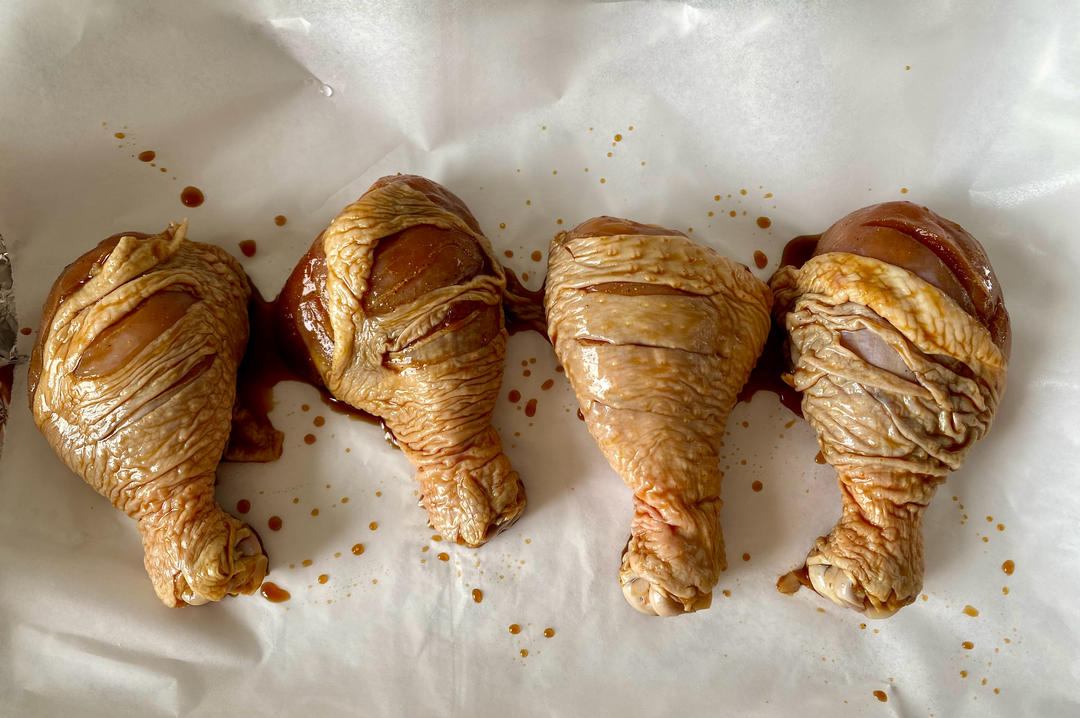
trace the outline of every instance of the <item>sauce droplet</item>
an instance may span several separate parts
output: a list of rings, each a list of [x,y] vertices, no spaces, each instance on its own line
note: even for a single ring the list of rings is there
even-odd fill
[[[541,390],[547,391],[552,388],[554,384],[554,380],[548,378],[541,386]]]
[[[752,482],[751,488],[755,492],[759,492],[763,490],[763,486],[762,481],[756,480]]]
[[[20,333],[23,335],[29,335],[32,333],[32,329],[29,327],[24,327],[20,329]]]
[[[521,395],[520,391],[516,390],[511,390],[508,394],[508,400],[512,403],[516,403],[520,401]]]
[[[324,584],[328,582],[329,576],[326,574],[320,574],[317,579],[320,584]]]
[[[272,516],[268,521],[268,527],[273,531],[278,531],[282,528],[283,524],[283,520],[278,516]]]
[[[509,625],[508,629],[510,633],[516,635],[520,633],[521,628],[517,623]]]
[[[544,629],[543,634],[546,638],[551,638],[556,634],[553,628],[548,627]]]
[[[536,413],[537,401],[534,397],[533,399],[529,399],[527,403],[526,402],[525,412],[524,412],[527,417],[534,417]]]
[[[964,649],[968,650],[972,650],[974,647],[974,643],[970,641],[965,641],[961,644]]]
[[[826,461],[821,451],[818,451],[814,458],[815,463],[823,465],[827,462]]]
[[[979,615],[979,611],[971,605],[966,605],[963,609],[963,613],[968,616],[972,617],[976,617]]]
[[[313,562],[311,559],[304,559],[301,563],[303,567],[311,566]]]
[[[768,263],[767,255],[759,250],[755,250],[753,256],[756,268],[762,269],[766,267]]]
[[[771,222],[770,218],[763,216],[756,218],[757,227],[764,229],[771,226]]]
[[[241,514],[245,514],[249,512],[251,507],[250,501],[246,499],[242,499],[237,502],[236,508],[237,512]]]
[[[373,521],[369,524],[369,528],[372,532],[373,531],[377,530],[379,524],[375,521]]]
[[[247,257],[251,257],[255,255],[256,251],[256,242],[250,238],[239,242],[239,247],[242,254]]]
[[[749,553],[743,553],[742,556],[742,560],[745,561],[749,561],[751,557]]]
[[[313,508],[310,513],[311,516],[316,517],[317,517],[320,513],[318,508]]]
[[[325,418],[322,416],[316,416],[313,421],[314,426],[318,427],[322,427],[325,423]]]
[[[260,593],[265,599],[273,603],[280,603],[290,599],[291,595],[288,591],[271,582],[266,582],[261,585]]]
[[[116,132],[115,134],[114,132],[114,137],[118,139],[122,139],[125,138],[125,133],[121,132]]]
[[[483,592],[478,588],[474,588],[472,591],[472,598],[475,603],[481,603],[483,599]]]
[[[542,257],[542,253],[539,251],[534,251],[530,256],[530,258],[534,261],[538,262],[540,261]]]
[[[529,654],[527,649],[520,649],[520,654],[523,658],[528,656]]]
[[[1006,575],[1012,575],[1016,564],[1011,560],[1006,560],[1001,567],[1003,571]]]
[[[363,554],[365,549],[363,543],[357,543],[352,546],[351,551],[353,554],[358,556]]]
[[[449,556],[448,554],[444,552],[440,552],[437,556],[437,557],[440,561],[447,562],[449,561]]]
[[[274,221],[277,226],[284,226],[287,222],[286,216],[278,214],[280,215],[275,216]]]
[[[309,445],[313,444],[317,441],[315,435],[309,433],[304,436],[304,442]]]
[[[180,196],[182,204],[188,207],[197,207],[203,204],[205,198],[203,192],[194,186],[187,186],[182,191]]]
[[[142,152],[138,155],[138,159],[143,162],[150,162],[154,160],[156,156],[155,152],[151,150],[147,150]]]
[[[879,701],[883,702],[887,702],[887,695],[883,691],[879,690],[874,690],[873,694]]]

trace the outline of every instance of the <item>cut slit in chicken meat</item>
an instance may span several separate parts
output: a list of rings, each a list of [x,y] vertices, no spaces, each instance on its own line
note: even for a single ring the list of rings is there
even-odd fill
[[[221,249],[185,239],[186,222],[155,236],[131,232],[111,237],[67,267],[55,283],[45,305],[30,368],[29,391],[33,419],[57,454],[96,490],[137,521],[145,552],[145,565],[158,597],[168,606],[203,603],[257,590],[266,572],[267,559],[253,529],[221,509],[214,499],[215,474],[229,435],[234,402],[236,374],[248,334],[247,311],[249,284],[239,264]]]
[[[783,266],[769,282],[776,294],[775,317],[788,331],[792,372],[789,382],[802,393],[802,412],[816,432],[824,459],[836,469],[843,503],[842,517],[828,536],[818,538],[803,567],[781,578],[777,588],[790,594],[804,584],[837,603],[878,619],[889,616],[915,599],[922,587],[924,559],[921,522],[924,510],[948,472],[959,469],[972,445],[988,432],[1005,386],[1010,339],[1009,320],[997,281],[981,246],[961,227],[909,202],[890,202],[854,211],[822,234],[811,257],[800,266]]]
[[[402,175],[380,178],[361,198],[344,209],[317,239],[291,275],[278,301],[283,349],[297,371],[326,388],[335,398],[382,418],[387,430],[415,467],[430,525],[448,539],[475,548],[514,522],[525,506],[525,492],[517,472],[513,470],[491,421],[502,376],[507,337],[502,307],[505,275],[475,219],[461,200],[437,183],[418,176]]]
[[[721,473],[718,453],[727,418],[763,347],[769,329],[770,290],[745,267],[691,241],[680,232],[610,217],[597,217],[555,237],[550,248],[545,305],[550,339],[573,387],[586,425],[612,467],[633,491],[634,517],[619,576],[625,598],[645,614],[671,616],[708,607],[720,572],[726,567],[719,517]]]

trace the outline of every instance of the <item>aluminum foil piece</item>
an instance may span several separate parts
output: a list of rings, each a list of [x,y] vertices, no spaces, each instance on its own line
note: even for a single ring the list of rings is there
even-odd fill
[[[11,396],[11,387],[17,355],[15,347],[18,335],[18,328],[12,284],[11,262],[2,235],[0,235],[0,453],[3,448],[4,426],[6,422]]]

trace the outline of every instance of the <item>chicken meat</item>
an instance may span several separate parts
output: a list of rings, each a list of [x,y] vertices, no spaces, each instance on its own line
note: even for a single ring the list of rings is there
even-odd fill
[[[257,590],[267,570],[267,558],[252,528],[222,510],[214,499],[215,472],[229,437],[237,372],[248,334],[249,283],[239,264],[220,248],[186,240],[186,221],[154,236],[131,232],[111,237],[67,267],[55,283],[45,305],[30,367],[29,394],[34,421],[63,461],[117,508],[136,520],[143,544],[145,566],[158,597],[168,606],[203,603]]]
[[[625,597],[638,611],[668,617],[708,607],[719,574],[726,566],[719,516],[721,479],[718,454],[727,418],[766,341],[772,297],[768,287],[743,266],[673,230],[610,217],[597,217],[555,237],[550,248],[545,304],[549,336],[574,390],[587,427],[612,467],[633,491],[634,514],[618,577]]]
[[[910,202],[890,202],[856,210],[822,233],[806,262],[783,266],[770,281],[776,297],[775,317],[788,333],[791,373],[785,379],[802,394],[801,411],[816,433],[823,457],[836,470],[843,506],[842,517],[827,536],[818,538],[803,567],[781,578],[777,588],[788,593],[805,584],[836,603],[882,619],[915,600],[923,584],[924,554],[921,522],[925,508],[948,473],[960,468],[972,445],[988,432],[1003,392],[1010,345],[1009,322],[1000,287],[980,243],[958,225]]]
[[[422,502],[432,527],[449,540],[477,547],[517,519],[526,504],[524,487],[505,453],[491,421],[502,377],[507,337],[501,303],[507,279],[474,217],[460,199],[435,182],[410,174],[380,178],[360,199],[346,207],[320,235],[292,273],[278,301],[283,349],[296,370],[351,406],[382,418],[388,433],[417,470]]]

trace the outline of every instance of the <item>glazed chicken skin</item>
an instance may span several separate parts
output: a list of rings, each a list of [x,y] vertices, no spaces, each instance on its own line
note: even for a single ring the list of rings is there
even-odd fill
[[[1010,340],[1009,321],[998,282],[981,245],[958,225],[910,202],[890,202],[860,209],[843,218],[821,235],[812,256],[800,266],[783,266],[769,282],[776,296],[775,317],[788,331],[792,374],[785,378],[802,393],[802,412],[817,434],[823,457],[836,469],[843,505],[843,515],[828,536],[818,538],[803,567],[781,578],[777,588],[788,593],[805,584],[838,604],[883,619],[915,600],[922,587],[924,556],[921,522],[924,510],[947,473],[960,468],[972,445],[988,431],[1005,387]]]
[[[291,275],[278,301],[284,349],[297,370],[349,405],[382,418],[388,432],[416,469],[424,506],[432,527],[447,539],[475,548],[515,521],[525,506],[525,490],[490,422],[501,382],[507,337],[501,303],[506,280],[486,238],[464,203],[441,185],[419,176],[399,175],[380,178],[360,199],[346,207],[317,239]]]
[[[137,520],[145,554],[144,564],[159,598],[169,607],[203,603],[257,590],[266,572],[267,559],[252,528],[223,511],[214,498],[215,473],[230,433],[237,369],[247,340],[249,283],[239,264],[220,248],[186,240],[186,222],[153,236],[133,232],[111,237],[67,267],[55,283],[45,305],[30,368],[29,391],[33,420],[62,460],[117,508]]]
[[[721,479],[718,454],[727,418],[764,345],[770,325],[771,291],[744,266],[692,241],[677,231],[610,217],[597,217],[555,237],[550,248],[545,305],[550,339],[572,385],[588,429],[609,462],[633,492],[634,517],[618,577],[625,597],[637,610],[650,615],[670,616],[707,608],[720,573],[726,566],[719,516]]]

